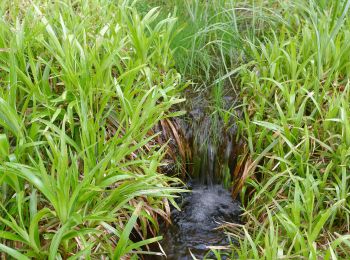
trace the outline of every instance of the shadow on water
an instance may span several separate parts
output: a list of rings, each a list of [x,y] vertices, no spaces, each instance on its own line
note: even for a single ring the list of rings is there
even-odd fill
[[[238,200],[233,200],[230,191],[224,187],[232,187],[232,176],[241,144],[237,137],[237,129],[232,115],[226,116],[225,112],[230,111],[235,104],[236,99],[232,96],[222,96],[220,107],[212,99],[213,95],[203,96],[206,94],[189,93],[186,99],[191,101],[186,103],[184,108],[188,114],[184,117],[175,119],[179,132],[190,151],[186,159],[187,163],[186,172],[190,173],[192,181],[187,184],[191,192],[182,196],[178,203],[182,211],[172,209],[172,225],[162,225],[164,239],[160,242],[166,256],[158,257],[153,256],[147,259],[175,259],[181,260],[192,259],[191,252],[197,259],[202,259],[206,256],[211,259],[215,259],[209,252],[209,247],[218,247],[223,248],[230,245],[230,240],[222,229],[219,229],[220,223],[227,222],[238,223],[241,212]]]

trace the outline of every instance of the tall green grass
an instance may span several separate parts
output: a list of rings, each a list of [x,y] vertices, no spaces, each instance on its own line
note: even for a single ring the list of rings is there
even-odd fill
[[[349,151],[350,144],[349,73],[350,43],[349,1],[300,0],[292,1],[245,0],[239,1],[228,0],[202,1],[197,0],[151,1],[30,1],[0,2],[0,253],[19,259],[136,258],[145,253],[148,244],[158,241],[158,218],[169,218],[169,203],[180,189],[174,187],[181,181],[158,173],[167,147],[157,144],[154,127],[160,120],[179,114],[169,112],[172,106],[182,101],[178,96],[184,79],[190,79],[200,91],[213,93],[213,117],[228,123],[237,106],[226,112],[220,101],[228,88],[239,96],[237,123],[246,145],[233,177],[233,195],[239,195],[245,208],[244,225],[226,224],[229,235],[238,241],[227,254],[233,259],[346,259],[350,258]],[[215,251],[216,258],[224,256]],[[163,9],[152,8],[159,4]],[[174,10],[178,20],[171,14]]]
[[[349,12],[350,2],[341,0],[329,1],[316,0],[278,1],[187,1],[175,2],[183,29],[173,43],[178,70],[195,82],[204,93],[223,93],[224,86],[234,88],[241,101],[237,118],[240,133],[246,141],[245,150],[234,174],[233,196],[239,195],[246,211],[243,217],[245,225],[231,225],[231,237],[238,239],[239,246],[232,245],[231,259],[278,259],[285,258],[308,259],[348,259],[350,250],[349,193],[350,110],[349,87],[349,39],[350,31]],[[215,106],[213,113],[222,114],[224,110],[220,105],[220,97],[214,94]],[[234,114],[234,109],[223,113],[223,117]]]
[[[160,12],[154,8],[141,17],[131,1],[68,1],[2,1],[0,11],[0,203],[0,253],[20,259],[93,259],[102,258],[119,259],[144,253],[145,246],[160,239],[154,236],[158,233],[158,217],[169,218],[168,201],[173,202],[174,193],[181,191],[173,186],[180,182],[157,172],[166,149],[154,142],[153,128],[158,121],[173,115],[168,111],[172,105],[182,101],[177,95],[181,77],[173,68],[172,52],[169,48],[176,19],[172,16],[156,21]],[[131,234],[142,242],[131,241]]]
[[[276,7],[283,20],[264,32],[262,37],[246,38],[245,49],[250,62],[241,69],[238,77],[243,105],[243,118],[239,122],[240,127],[246,138],[246,152],[249,156],[245,161],[246,166],[241,176],[241,181],[246,181],[241,196],[246,209],[243,234],[237,233],[237,227],[233,228],[240,241],[240,246],[234,250],[233,255],[240,259],[275,259],[286,258],[309,259],[346,259],[350,258],[349,215],[350,210],[349,197],[350,192],[349,173],[350,130],[349,119],[349,59],[350,51],[349,46],[350,24],[348,18],[350,1],[298,1],[288,2],[280,1]]]

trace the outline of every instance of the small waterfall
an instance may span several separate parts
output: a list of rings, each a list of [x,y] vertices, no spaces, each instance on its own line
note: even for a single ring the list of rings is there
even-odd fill
[[[218,114],[218,111],[228,109],[234,104],[234,98],[229,96],[224,97],[222,107],[215,109],[210,99],[202,95],[195,96],[192,94],[189,98],[190,102],[186,102],[184,109],[187,113],[184,118],[177,119],[177,124],[183,137],[191,150],[190,156],[186,158],[187,162],[187,172],[196,180],[203,184],[210,186],[217,184],[223,184],[228,187],[231,180],[231,174],[235,165],[240,146],[240,142],[236,140],[237,138],[237,129],[232,116],[225,122],[221,115]]]
[[[234,106],[235,98],[228,96],[221,98],[220,108],[211,100],[211,95],[191,92],[187,94],[187,101],[181,110],[186,110],[186,115],[163,125],[173,132],[172,155],[174,150],[178,150],[177,156],[181,156],[182,161],[186,161],[185,172],[190,175],[187,185],[192,192],[184,194],[177,202],[182,211],[173,208],[171,213],[173,225],[164,224],[163,229],[164,240],[160,243],[168,257],[151,258],[153,259],[186,260],[192,259],[192,254],[201,260],[208,252],[210,246],[228,246],[230,241],[222,230],[217,229],[223,221],[239,223],[239,217],[241,213],[239,201],[232,199],[231,193],[227,188],[232,186],[232,176],[241,145],[237,141],[237,129],[233,115],[225,118],[225,114],[219,111],[226,111]],[[222,259],[230,259],[223,255]],[[178,157],[173,158],[174,162]],[[208,256],[212,258],[213,254]]]

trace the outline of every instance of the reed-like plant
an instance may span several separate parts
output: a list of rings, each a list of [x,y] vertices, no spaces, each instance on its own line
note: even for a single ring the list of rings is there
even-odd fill
[[[153,141],[156,134],[152,128],[162,119],[173,115],[168,111],[172,105],[182,101],[177,95],[181,77],[173,68],[172,55],[170,44],[175,20],[173,16],[157,21],[159,10],[154,8],[141,17],[130,1],[68,1],[27,1],[1,2],[0,15],[0,213],[0,253],[19,259],[98,259],[102,258],[119,259],[144,253],[148,244],[158,241],[158,218],[169,218],[168,201],[174,203],[173,198],[180,189],[174,187],[180,181],[158,173],[166,149]]]
[[[265,31],[263,37],[247,38],[246,43],[247,56],[250,61],[239,73],[240,89],[243,104],[244,118],[238,122],[246,138],[248,159],[244,159],[246,166],[242,174],[240,184],[245,182],[241,196],[246,208],[245,218],[246,222],[242,234],[238,236],[241,245],[231,254],[240,259],[274,259],[287,258],[310,259],[346,259],[350,257],[349,223],[349,147],[349,100],[349,22],[348,17],[350,1],[303,1],[280,2],[275,7],[284,22],[272,24],[270,29]],[[237,226],[232,229],[237,231]]]

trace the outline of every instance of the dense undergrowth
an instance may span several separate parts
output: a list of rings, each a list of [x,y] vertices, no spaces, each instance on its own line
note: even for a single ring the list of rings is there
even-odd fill
[[[282,20],[270,29],[258,40],[247,42],[247,51],[251,61],[240,73],[241,90],[244,105],[244,119],[239,122],[247,139],[247,157],[241,181],[247,183],[241,195],[247,206],[248,230],[249,236],[237,252],[240,258],[254,257],[275,258],[290,257],[316,259],[350,258],[349,208],[350,132],[349,60],[350,54],[349,43],[350,23],[348,19],[350,1],[301,1],[285,2],[281,1],[279,7]]]
[[[142,17],[129,3],[102,1],[27,1],[1,1],[0,50],[0,189],[0,251],[15,258],[24,259],[99,259],[107,257],[117,259],[130,255],[134,256],[146,249],[141,246],[159,240],[157,217],[168,218],[168,202],[179,189],[172,187],[180,181],[158,173],[165,150],[155,142],[153,128],[158,121],[170,116],[169,108],[182,100],[176,97],[181,81],[180,75],[172,68],[172,52],[169,48],[175,17],[169,17],[153,24],[159,13],[154,9]],[[131,241],[131,232],[137,240]]]
[[[234,173],[233,196],[240,195],[246,212],[243,217],[244,225],[228,225],[231,230],[230,234],[239,241],[239,246],[234,246],[230,258],[249,259],[272,259],[285,258],[308,259],[346,259],[350,258],[349,187],[350,154],[349,65],[350,50],[349,45],[350,26],[349,17],[350,1],[222,1],[213,4],[187,0],[189,27],[196,28],[194,34],[188,33],[190,47],[184,49],[186,65],[178,70],[187,75],[196,74],[202,92],[228,85],[235,89],[241,103],[232,110],[223,112],[219,105],[212,110],[222,117],[226,114],[237,114],[237,123],[241,134],[246,141],[245,149]]]
[[[144,245],[158,240],[158,217],[169,218],[169,203],[180,189],[175,188],[181,181],[159,173],[167,147],[157,143],[155,127],[160,120],[179,114],[169,112],[172,106],[182,101],[179,97],[185,80],[192,80],[195,91],[213,93],[212,113],[227,122],[229,117],[235,116],[240,135],[245,141],[245,147],[233,175],[233,196],[239,196],[244,206],[243,225],[226,224],[227,233],[239,242],[228,252],[214,252],[219,260],[223,253],[234,259],[350,259],[350,211],[349,198],[350,115],[349,76],[350,41],[349,1],[299,0],[294,1],[228,0],[201,1],[197,0],[149,1],[42,1],[1,1],[0,53],[0,253],[21,259],[65,259],[138,258],[147,249]],[[233,91],[240,102],[225,110],[221,102],[226,90]]]

